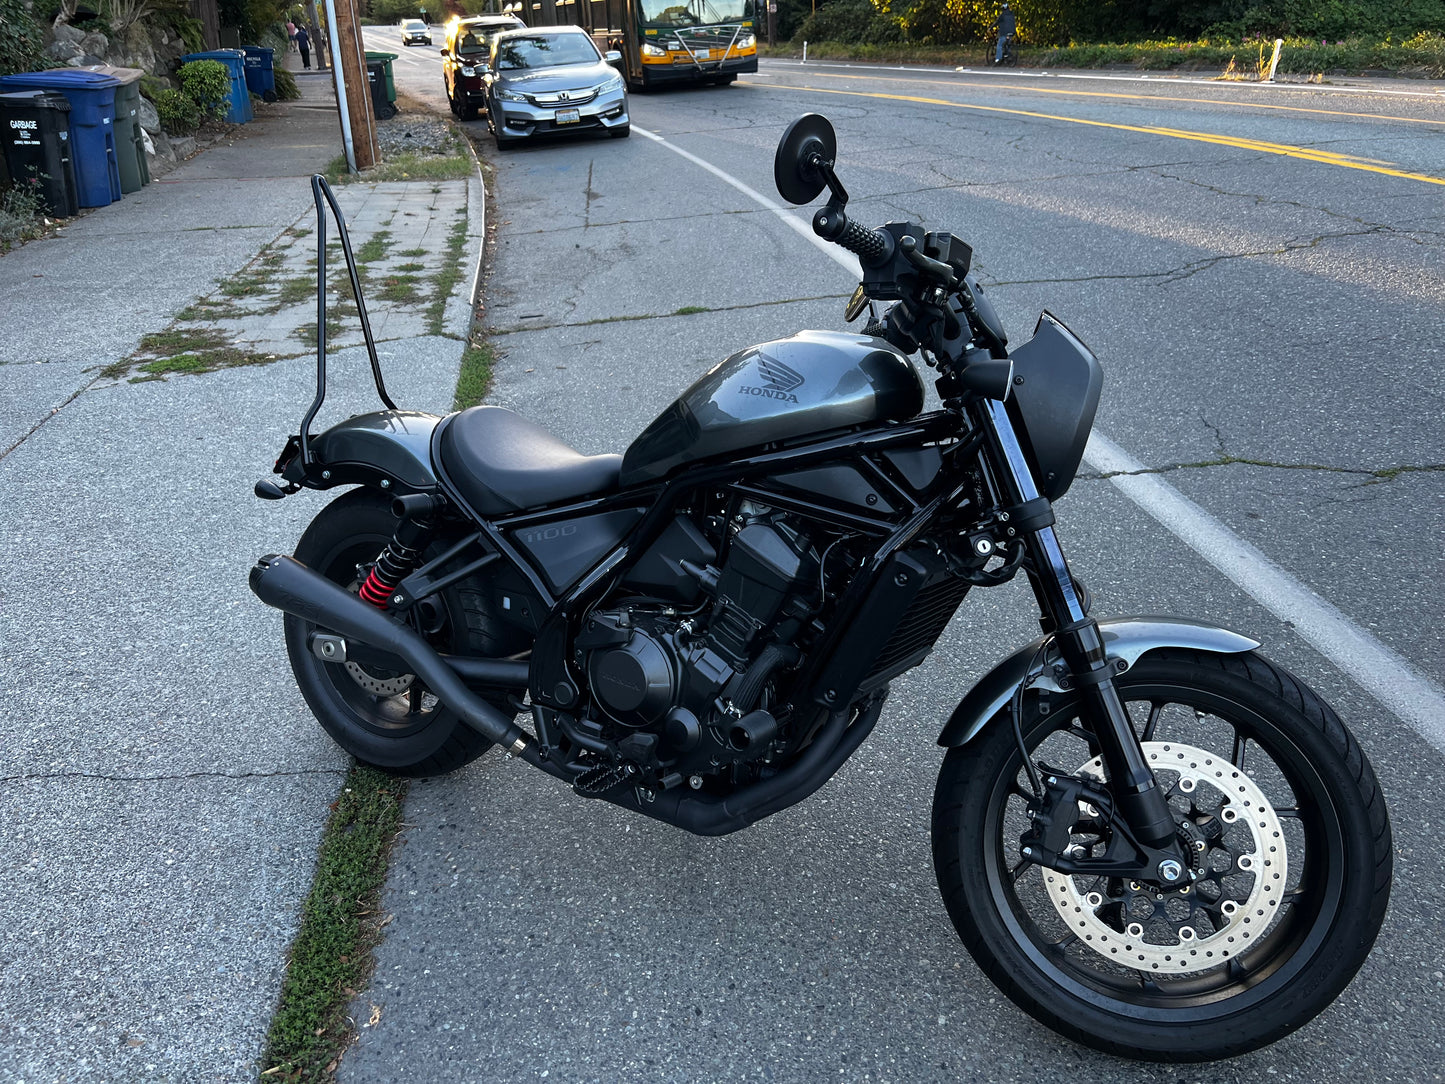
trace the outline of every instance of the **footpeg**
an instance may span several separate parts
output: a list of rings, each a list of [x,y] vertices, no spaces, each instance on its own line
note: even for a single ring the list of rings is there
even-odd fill
[[[586,771],[574,781],[574,790],[583,797],[598,797],[628,782],[637,774],[637,768],[631,764],[624,763],[619,765],[603,764]]]

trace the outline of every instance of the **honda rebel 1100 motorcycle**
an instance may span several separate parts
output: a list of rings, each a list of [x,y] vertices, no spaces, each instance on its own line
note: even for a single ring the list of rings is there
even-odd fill
[[[1277,1040],[1325,1009],[1362,965],[1383,920],[1391,877],[1391,837],[1382,795],[1359,745],[1317,694],[1259,653],[1257,640],[1195,621],[1154,616],[1096,620],[1054,533],[1055,507],[1077,472],[1102,388],[1099,362],[1066,326],[1045,312],[1028,342],[1012,350],[959,237],[900,221],[872,230],[848,219],[831,124],[810,113],[788,127],[774,158],[778,191],[794,205],[830,193],[812,228],[860,257],[862,279],[846,317],[874,312],[861,334],[809,330],[737,352],[706,373],[619,455],[584,456],[515,412],[483,405],[444,417],[398,409],[386,395],[340,210],[318,177],[318,284],[325,283],[324,197],[338,223],[384,409],[311,434],[325,391],[325,344],[318,341],[318,394],[258,496],[355,486],[319,513],[291,556],[263,556],[250,574],[252,591],[285,614],[285,644],[297,683],[323,728],[358,760],[406,775],[433,775],[463,766],[494,744],[590,796],[705,836],[733,832],[800,801],[824,785],[872,731],[892,680],[925,660],[969,590],[1028,577],[1044,634],[1002,660],[963,696],[938,738],[946,749],[932,809],[933,862],[947,910],[969,953],[1013,1002],[1059,1033],[1117,1055],[1175,1061],[1229,1057]],[[910,354],[934,368],[943,409],[924,413],[924,386]]]

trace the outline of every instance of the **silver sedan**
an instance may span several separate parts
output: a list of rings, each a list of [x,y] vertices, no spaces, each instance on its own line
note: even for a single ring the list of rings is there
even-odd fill
[[[621,56],[610,50],[604,58],[585,31],[573,26],[507,31],[495,38],[491,54],[488,95],[489,124],[500,149],[534,136],[579,131],[605,131],[613,137],[625,138],[630,130],[627,97],[622,73],[610,65]]]

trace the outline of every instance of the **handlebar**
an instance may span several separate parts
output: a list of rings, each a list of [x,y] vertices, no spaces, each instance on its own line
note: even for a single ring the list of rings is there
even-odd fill
[[[865,266],[878,267],[892,259],[894,252],[893,238],[888,234],[850,221],[842,208],[829,204],[816,213],[813,220],[813,229],[816,234],[855,253]]]

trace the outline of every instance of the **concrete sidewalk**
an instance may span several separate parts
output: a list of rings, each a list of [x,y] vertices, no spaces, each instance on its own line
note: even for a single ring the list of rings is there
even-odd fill
[[[341,152],[340,133],[327,75],[300,75],[304,100],[258,108],[257,119],[124,201],[77,217],[59,234],[0,256],[0,487],[8,501],[0,527],[0,722],[8,738],[0,752],[0,1075],[5,1080],[253,1080],[324,821],[347,763],[306,712],[285,665],[280,617],[251,598],[245,575],[258,554],[289,550],[326,498],[307,494],[273,505],[250,497],[314,394],[314,298],[305,290],[316,243],[309,177]],[[480,181],[350,185],[337,190],[356,248],[367,246],[369,285],[395,300],[368,299],[389,391],[404,407],[450,410],[483,234]],[[377,404],[353,315],[335,333],[324,425]],[[460,286],[440,272],[462,261]]]

